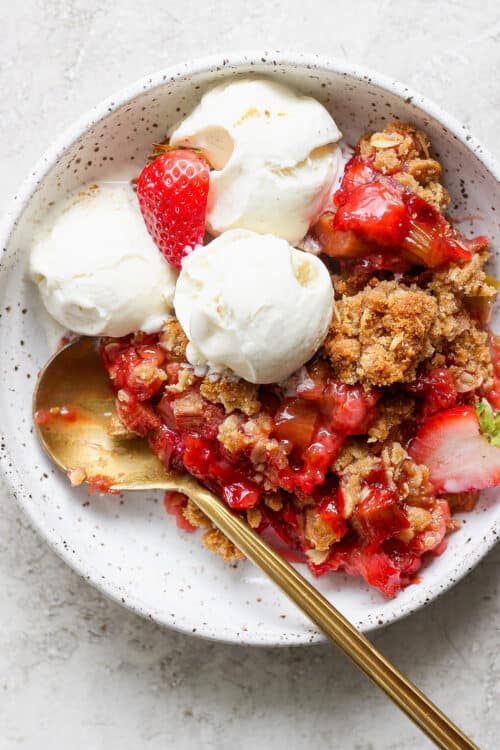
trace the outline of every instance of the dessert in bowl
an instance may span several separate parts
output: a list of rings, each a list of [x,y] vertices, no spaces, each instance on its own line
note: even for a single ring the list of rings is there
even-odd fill
[[[351,155],[339,146],[343,101],[340,95],[325,108],[316,99],[297,96],[293,78],[279,86],[261,70],[258,75],[206,86],[163,130],[169,132],[154,160],[135,165],[136,196],[128,184],[91,186],[57,206],[31,255],[31,273],[53,315],[77,333],[99,336],[103,362],[116,392],[120,423],[109,426],[121,440],[129,433],[144,435],[167,466],[188,470],[221,494],[228,504],[287,554],[309,564],[314,574],[335,579],[337,569],[359,576],[387,596],[405,596],[421,587],[438,559],[426,568],[420,585],[411,586],[422,563],[444,551],[448,534],[458,525],[449,512],[473,507],[477,491],[498,483],[494,412],[488,411],[487,397],[495,407],[494,341],[485,328],[495,293],[494,280],[483,273],[487,244],[480,221],[476,238],[456,231],[444,216],[448,200],[439,162],[430,153],[421,115],[380,117],[375,128],[368,117],[346,139]],[[77,231],[83,247],[89,231],[95,248],[100,234],[108,239],[103,264],[88,257],[64,260],[64,246]],[[208,524],[182,496],[170,495],[166,503],[185,530]],[[233,562],[239,554],[215,529],[204,531],[205,543]],[[79,230],[71,218],[83,208],[87,218]],[[472,459],[464,471],[463,455]],[[164,320],[156,318],[163,304]]]

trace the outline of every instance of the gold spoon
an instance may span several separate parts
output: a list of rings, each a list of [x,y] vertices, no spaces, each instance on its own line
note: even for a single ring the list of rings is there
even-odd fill
[[[176,490],[186,494],[235,545],[260,569],[418,725],[443,750],[479,749],[474,743],[398,670],[328,601],[298,572],[253,531],[241,517],[232,513],[228,506],[190,476],[166,472],[158,459],[152,454],[146,441],[140,438],[126,439],[111,436],[109,432],[112,417],[115,413],[114,397],[92,339],[83,338],[71,343],[57,353],[40,373],[33,400],[34,422],[42,445],[49,457],[65,471],[88,478],[99,476],[112,478],[111,490]],[[63,411],[56,414],[62,406],[75,409],[76,419]]]

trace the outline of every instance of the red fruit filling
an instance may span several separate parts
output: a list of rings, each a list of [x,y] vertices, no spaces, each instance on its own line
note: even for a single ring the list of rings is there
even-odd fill
[[[93,495],[94,493],[115,495],[119,495],[119,490],[112,490],[113,480],[111,477],[103,475],[94,475],[96,476],[86,478],[88,485],[88,494]]]
[[[360,537],[364,539],[367,551],[375,551],[384,541],[409,528],[410,524],[406,514],[402,508],[398,506],[396,492],[383,487],[369,486],[363,498],[356,507],[353,514],[353,522]]]
[[[400,193],[391,183],[388,178],[379,178],[376,180],[360,185],[346,195],[345,201],[339,207],[335,216],[334,227],[342,231],[352,231],[359,234],[366,242],[375,245],[393,247],[401,245],[405,239],[410,228],[410,218],[409,213]]]
[[[489,401],[495,409],[500,409],[500,337],[495,335],[490,332],[489,339],[489,347],[493,366],[494,374],[493,384],[488,394],[488,399]]]
[[[282,396],[273,386],[261,386],[258,393],[261,407],[258,417],[252,418],[238,410],[229,418],[221,405],[207,400],[200,391],[202,380],[190,372],[190,382],[184,389],[178,388],[184,367],[159,345],[158,337],[141,334],[119,340],[103,340],[101,347],[103,361],[117,395],[118,413],[124,425],[132,432],[147,437],[154,452],[168,469],[187,470],[224,499],[237,513],[260,509],[258,531],[293,559],[306,559],[316,576],[337,569],[361,576],[389,597],[409,583],[420,562],[420,556],[430,548],[418,550],[419,533],[412,535],[411,548],[397,539],[411,528],[406,506],[381,465],[365,477],[358,502],[348,510],[345,499],[345,478],[338,477],[333,464],[348,437],[366,434],[379,415],[380,390],[348,385],[333,379],[326,364],[319,359],[304,368],[301,379]],[[319,526],[334,543],[323,561],[318,563],[318,552],[309,526],[312,509],[316,509]],[[190,531],[194,528],[185,517],[186,498],[181,493],[166,493],[165,506],[174,515],[180,528]],[[235,435],[242,440],[237,449],[220,439],[231,418],[236,420]],[[252,437],[259,425],[267,426],[263,440]],[[446,529],[436,535],[434,547],[441,543]],[[428,504],[432,515],[435,502],[431,497]],[[278,506],[274,507],[276,493],[280,493]],[[394,548],[386,548],[389,542],[397,543]]]
[[[445,368],[436,368],[426,373],[421,375],[412,383],[407,384],[404,388],[408,391],[415,394],[423,399],[422,401],[419,415],[422,419],[435,413],[455,405],[458,395],[453,378],[449,370]]]
[[[78,418],[78,413],[74,408],[65,406],[59,407],[52,407],[49,409],[40,409],[35,414],[35,421],[39,426],[44,426],[58,419],[68,422],[75,422]]]
[[[338,258],[357,258],[371,255],[379,248],[397,248],[397,253],[401,259],[411,264],[434,268],[453,262],[469,261],[473,253],[484,248],[488,242],[484,236],[468,240],[453,229],[449,223],[433,206],[389,176],[381,174],[374,169],[372,160],[364,161],[358,154],[347,163],[341,186],[333,199],[337,210],[335,214],[323,214],[312,230],[326,255]]]
[[[176,491],[166,491],[164,495],[164,504],[166,511],[175,517],[178,528],[188,532],[192,532],[196,531],[196,527],[191,524],[184,516],[183,511],[187,505],[188,499],[184,494]]]

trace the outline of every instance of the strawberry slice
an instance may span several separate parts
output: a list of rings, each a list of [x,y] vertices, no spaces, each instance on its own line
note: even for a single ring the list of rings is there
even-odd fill
[[[139,204],[147,229],[161,252],[173,266],[180,269],[182,260],[198,244],[202,243],[205,231],[205,219],[209,186],[209,170],[207,162],[201,155],[186,149],[167,151],[143,168],[137,184],[137,193]]]
[[[365,160],[358,156],[354,156],[346,163],[340,187],[336,192],[334,196],[334,204],[341,207],[350,193],[359,186],[373,181],[376,177],[377,173],[372,166],[373,159]]]
[[[336,229],[346,231],[350,230],[358,233],[365,242],[391,247],[400,245],[406,237],[409,227],[409,214],[404,202],[400,196],[387,179],[380,178],[376,181],[370,182],[358,186],[347,196],[346,200],[336,213],[334,225]]]
[[[418,463],[427,465],[430,471],[430,478],[436,491],[454,493],[485,489],[500,484],[500,448],[494,447],[482,433],[476,410],[471,406],[457,406],[427,418],[420,428],[410,447],[409,454]]]

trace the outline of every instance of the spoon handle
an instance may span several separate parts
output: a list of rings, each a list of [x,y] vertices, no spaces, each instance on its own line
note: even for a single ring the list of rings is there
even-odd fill
[[[437,747],[447,750],[478,749],[476,745],[415,686],[372,645],[357,629],[296,570],[276,552],[238,516],[232,513],[225,503],[189,477],[175,477],[175,489],[185,492],[223,533],[257,566],[361,669],[424,731]]]

